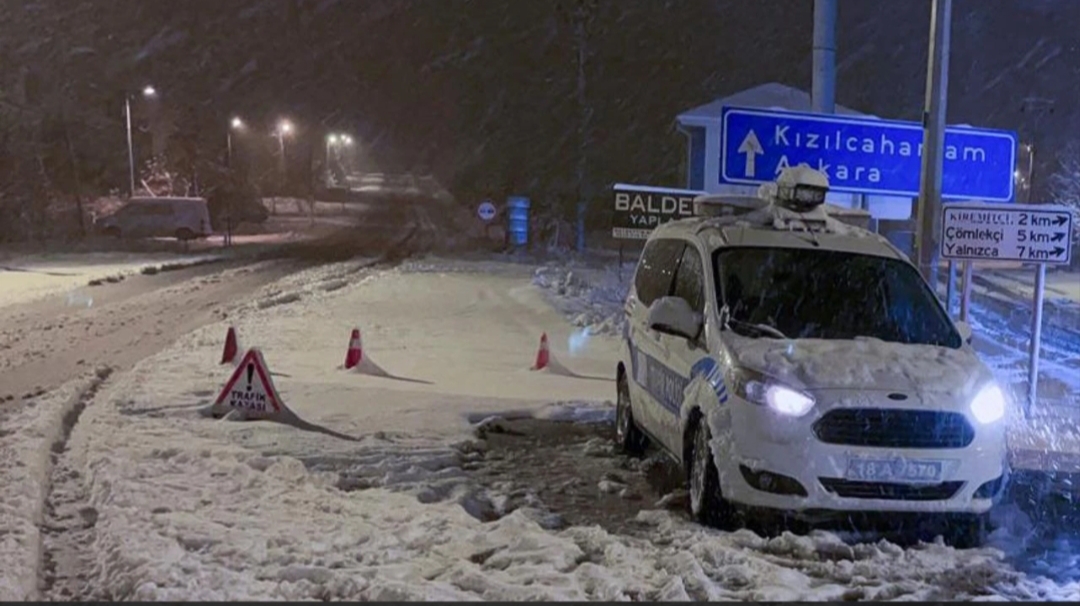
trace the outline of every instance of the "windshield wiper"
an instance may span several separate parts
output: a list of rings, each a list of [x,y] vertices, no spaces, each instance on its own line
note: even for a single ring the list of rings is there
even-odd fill
[[[776,328],[765,324],[757,324],[743,321],[728,317],[728,322],[736,324],[745,327],[750,328],[769,335],[781,339],[788,339],[788,337]]]

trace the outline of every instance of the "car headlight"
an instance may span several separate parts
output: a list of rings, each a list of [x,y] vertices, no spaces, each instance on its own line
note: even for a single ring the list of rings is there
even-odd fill
[[[782,415],[794,417],[801,417],[807,414],[815,405],[815,401],[812,396],[762,376],[754,376],[738,381],[737,393],[748,401],[765,406]]]
[[[971,412],[977,421],[983,424],[991,424],[1004,417],[1006,410],[1006,401],[1005,394],[996,383],[990,383],[982,388],[972,400],[970,406]]]

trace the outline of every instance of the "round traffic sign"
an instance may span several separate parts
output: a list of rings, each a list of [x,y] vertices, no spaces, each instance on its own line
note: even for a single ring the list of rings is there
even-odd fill
[[[477,214],[480,219],[486,222],[491,221],[496,216],[497,212],[495,205],[490,200],[486,200],[478,206]]]

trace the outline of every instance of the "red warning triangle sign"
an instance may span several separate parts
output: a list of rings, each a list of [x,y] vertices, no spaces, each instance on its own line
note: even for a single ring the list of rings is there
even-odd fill
[[[248,350],[214,403],[214,407],[223,406],[253,413],[276,413],[282,411],[281,399],[273,385],[267,365],[259,349],[253,348]]]

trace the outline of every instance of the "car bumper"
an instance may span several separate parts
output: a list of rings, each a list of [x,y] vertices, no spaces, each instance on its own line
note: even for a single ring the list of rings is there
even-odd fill
[[[988,511],[1002,492],[1007,476],[1004,424],[975,425],[975,438],[964,448],[887,448],[824,443],[815,437],[812,426],[821,416],[812,414],[802,419],[783,418],[766,408],[733,398],[729,450],[716,458],[724,496],[737,505],[782,510],[803,518],[822,518],[838,513],[861,512],[959,513],[978,514]],[[853,460],[893,461],[941,463],[941,476],[919,483],[893,478],[872,481],[864,477],[855,478],[848,473]]]

